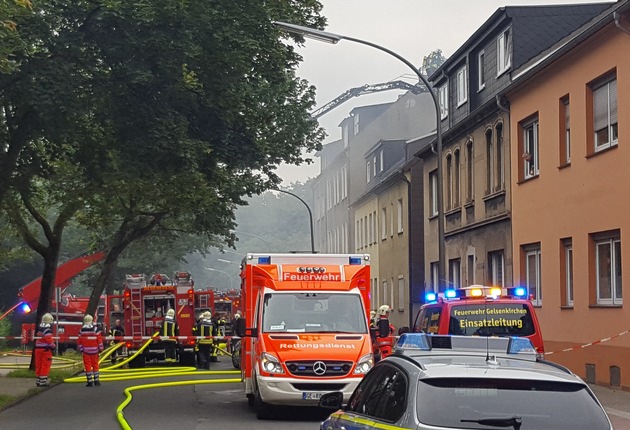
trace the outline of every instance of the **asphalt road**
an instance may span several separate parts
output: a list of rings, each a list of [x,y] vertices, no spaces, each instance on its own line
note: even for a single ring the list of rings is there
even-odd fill
[[[168,428],[192,430],[214,428],[225,430],[251,428],[255,426],[257,430],[306,429],[316,430],[327,414],[311,408],[282,408],[279,419],[268,421],[258,420],[253,409],[249,407],[240,383],[219,383],[145,389],[133,392],[133,400],[124,408],[124,418],[133,430],[151,430]],[[35,428],[50,430],[65,430],[72,428],[86,430],[117,429],[122,428],[116,416],[116,410],[126,397],[124,391],[127,387],[169,381],[216,378],[240,378],[240,374],[181,378],[142,379],[105,382],[99,387],[86,388],[84,383],[64,383],[48,389],[33,397],[0,413],[0,429],[5,430],[21,430]],[[234,370],[226,356],[210,370]]]

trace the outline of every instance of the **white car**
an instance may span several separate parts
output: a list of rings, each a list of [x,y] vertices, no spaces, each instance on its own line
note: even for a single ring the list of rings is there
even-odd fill
[[[511,337],[472,337],[408,333],[401,336],[392,355],[381,361],[371,369],[355,390],[346,405],[342,405],[341,393],[326,393],[320,401],[320,406],[337,409],[320,426],[320,430],[367,429],[381,428],[448,430],[466,429],[561,430],[612,430],[612,425],[601,404],[585,382],[565,367],[537,358],[535,349],[528,339]]]

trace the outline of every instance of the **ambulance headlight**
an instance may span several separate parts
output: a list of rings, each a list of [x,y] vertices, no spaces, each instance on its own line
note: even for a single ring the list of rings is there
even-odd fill
[[[274,356],[268,353],[262,353],[262,357],[261,364],[263,370],[268,373],[273,374],[277,374],[284,373],[280,361]]]
[[[374,363],[374,358],[372,353],[369,353],[361,357],[356,366],[355,369],[354,373],[357,374],[365,374],[373,367]]]

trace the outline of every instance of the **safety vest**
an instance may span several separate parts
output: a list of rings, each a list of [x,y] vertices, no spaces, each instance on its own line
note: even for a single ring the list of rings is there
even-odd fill
[[[213,321],[206,319],[202,319],[198,327],[198,336],[204,337],[213,336],[215,335],[215,331]],[[201,344],[212,344],[214,339],[200,339],[199,342]]]
[[[38,326],[38,330],[36,335],[38,338],[35,343],[35,348],[46,349],[54,350],[56,346],[52,334],[51,325],[42,323]]]
[[[86,354],[92,355],[97,354],[104,349],[102,339],[102,334],[97,325],[88,324],[83,326],[80,331],[79,337],[77,343],[80,351]]]
[[[178,328],[176,322],[168,317],[166,317],[162,326],[161,333],[162,341],[168,341],[175,342],[177,339],[171,339],[167,337],[172,337],[177,336]]]

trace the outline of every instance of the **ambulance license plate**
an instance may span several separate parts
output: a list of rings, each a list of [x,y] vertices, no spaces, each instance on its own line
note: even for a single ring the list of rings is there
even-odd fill
[[[303,400],[319,400],[321,397],[323,393],[321,392],[303,392]]]

